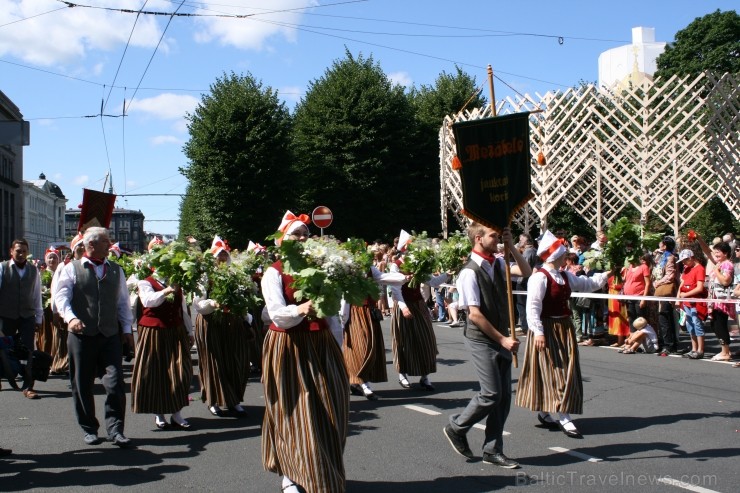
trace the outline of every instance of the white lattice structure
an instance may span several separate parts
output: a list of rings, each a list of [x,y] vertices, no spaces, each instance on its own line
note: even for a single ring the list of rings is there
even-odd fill
[[[611,90],[599,89],[591,85],[565,91],[505,100],[497,102],[497,114],[541,110],[530,115],[530,144],[533,157],[542,151],[547,160],[546,166],[539,166],[533,158],[531,166],[532,188],[535,197],[515,219],[519,227],[528,229],[535,224],[546,229],[548,215],[560,200],[565,200],[597,230],[618,219],[627,205],[635,206],[644,221],[650,212],[677,232],[705,203],[716,195],[722,199],[736,218],[740,220],[740,97],[740,76],[727,74],[720,78],[705,73],[695,77],[673,77],[664,83],[643,80],[628,87],[616,86]],[[462,206],[462,192],[459,177],[450,164],[455,152],[452,122],[492,117],[490,106],[446,117],[440,135],[441,211],[443,232],[448,233],[447,210],[452,210],[461,227],[469,221],[458,212]]]

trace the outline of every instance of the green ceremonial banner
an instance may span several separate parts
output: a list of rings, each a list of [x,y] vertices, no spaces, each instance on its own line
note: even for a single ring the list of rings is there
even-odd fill
[[[457,156],[462,166],[460,170],[463,194],[463,214],[475,221],[499,231],[510,225],[513,215],[533,197],[531,191],[529,129],[529,113],[518,113],[510,115],[454,123],[452,127],[456,142]]]

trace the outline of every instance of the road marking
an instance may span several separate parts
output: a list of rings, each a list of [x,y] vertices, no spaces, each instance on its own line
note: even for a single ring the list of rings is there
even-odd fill
[[[435,411],[420,406],[412,405],[404,405],[405,408],[416,411],[426,414],[434,416],[439,415],[442,413]]]
[[[421,406],[411,405],[405,405],[402,407],[415,411],[434,416],[442,414],[440,412],[432,410],[426,408]],[[472,426],[478,429],[485,430],[485,426],[479,423],[477,423]],[[510,433],[504,430],[503,435],[510,435]]]
[[[479,424],[481,423],[476,423],[476,424],[472,426],[475,428],[480,429],[485,431],[485,425]],[[503,431],[502,435],[506,436],[510,435],[510,432],[504,431]]]
[[[681,488],[699,493],[719,493],[717,491],[694,485],[680,481],[679,480],[667,477],[668,478],[659,478],[658,481],[663,483]]]
[[[549,447],[549,449],[554,451],[568,454],[581,459],[586,460],[590,462],[601,462],[602,459],[594,457],[575,451],[560,447]]]

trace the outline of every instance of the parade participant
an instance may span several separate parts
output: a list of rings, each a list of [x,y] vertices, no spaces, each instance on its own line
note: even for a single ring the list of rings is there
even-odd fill
[[[264,298],[271,322],[263,347],[263,381],[265,400],[265,414],[262,429],[262,460],[265,469],[283,476],[281,489],[287,493],[343,493],[346,487],[343,453],[347,434],[349,402],[349,383],[340,348],[331,333],[341,325],[335,316],[316,320],[311,301],[299,303],[294,299],[293,278],[283,272],[282,264],[279,260],[266,270],[261,283]],[[308,237],[308,215],[295,216],[288,210],[278,228],[284,235],[275,242],[279,244],[284,240],[305,241]]]
[[[190,429],[191,425],[181,416],[180,410],[189,404],[189,390],[193,372],[190,350],[193,344],[192,325],[182,290],[179,286],[171,285],[155,272],[150,276],[138,282],[138,295],[143,307],[142,315],[138,322],[137,357],[134,366],[131,381],[132,409],[134,413],[155,413],[155,426],[161,430],[168,427],[163,414],[171,414],[169,425],[178,429]]]
[[[380,322],[383,318],[382,312],[377,306],[377,301],[369,297],[362,305],[357,306],[344,304],[342,311],[344,315],[343,320],[348,320],[344,326],[343,349],[343,354],[350,380],[350,390],[353,394],[366,397],[370,401],[378,398],[370,387],[370,382],[387,382],[385,347]],[[381,273],[375,266],[371,266],[370,275],[383,291],[387,285],[402,285],[406,280],[406,276],[400,273]]]
[[[67,374],[69,370],[69,363],[67,343],[68,335],[67,326],[60,315],[55,302],[56,288],[59,276],[64,268],[58,267],[52,279],[51,290],[51,296],[52,318],[54,327],[53,340],[53,357],[50,374]],[[82,233],[78,233],[72,240],[70,244],[72,258],[65,257],[65,267],[72,259],[79,260],[84,256],[85,250]]]
[[[129,447],[131,442],[124,434],[125,411],[126,403],[124,377],[122,367],[122,339],[132,348],[134,343],[131,331],[132,315],[129,306],[125,275],[121,267],[107,260],[108,250],[111,243],[107,229],[100,227],[89,227],[84,234],[85,256],[80,260],[74,260],[63,267],[56,284],[55,301],[60,314],[67,324],[70,373],[73,401],[78,423],[85,433],[84,442],[89,445],[99,444],[98,431],[99,423],[96,417],[93,386],[96,376],[100,376],[106,393],[105,408],[106,431],[113,444],[123,448]],[[123,337],[119,331],[119,326],[123,332]]]
[[[43,320],[41,328],[36,335],[36,346],[38,350],[48,353],[53,357],[53,338],[54,330],[53,323],[52,302],[43,308]],[[47,270],[51,273],[52,278],[60,263],[60,256],[59,252],[54,246],[50,246],[45,252],[44,258]],[[50,290],[50,286],[43,286],[44,283],[42,275],[42,286]]]
[[[22,390],[24,396],[30,399],[38,399],[39,395],[35,392],[32,368],[32,353],[34,349],[34,332],[41,327],[43,316],[40,275],[37,269],[27,261],[29,250],[28,242],[24,239],[17,239],[12,242],[9,252],[10,260],[0,263],[0,318],[3,324],[0,328],[5,336],[19,338],[28,352],[26,368],[24,375]]]
[[[524,360],[517,388],[516,405],[538,412],[538,420],[546,427],[559,428],[569,437],[583,438],[572,421],[570,414],[582,414],[583,392],[577,342],[568,303],[572,291],[594,292],[605,285],[609,273],[595,273],[592,277],[576,276],[569,272],[560,270],[564,263],[566,248],[551,232],[545,231],[537,252],[544,263],[541,269],[531,276],[528,287],[526,312],[530,330],[527,340]]]
[[[431,391],[436,390],[427,375],[436,372],[436,365],[437,345],[432,323],[430,312],[426,305],[420,288],[411,288],[408,281],[401,286],[391,285],[392,297],[394,302],[391,319],[391,327],[392,347],[394,358],[394,365],[398,373],[399,384],[404,388],[410,388],[409,375],[420,376],[419,384],[424,390]],[[423,284],[432,287],[437,287],[447,281],[449,276],[446,272],[433,277]],[[403,231],[399,241],[399,250],[403,252],[411,239],[407,232]],[[404,261],[400,258],[390,265],[391,272],[403,272],[402,265]]]
[[[520,464],[503,454],[503,435],[504,427],[511,405],[511,375],[512,353],[517,353],[519,341],[510,337],[509,310],[504,259],[494,257],[500,237],[507,244],[516,264],[511,267],[511,275],[526,277],[531,275],[532,269],[528,261],[515,246],[509,228],[505,228],[501,237],[497,231],[474,222],[468,228],[468,235],[473,246],[470,260],[460,272],[456,286],[459,293],[459,306],[468,313],[464,330],[465,344],[471,355],[481,389],[471,400],[463,412],[449,417],[449,424],[442,430],[457,453],[469,458],[474,456],[468,444],[466,435],[472,427],[482,419],[486,419],[483,447],[483,462],[506,468],[517,468]]]
[[[241,404],[249,375],[248,338],[249,332],[242,318],[223,309],[217,301],[208,297],[208,281],[200,294],[194,297],[193,306],[197,313],[195,323],[195,338],[199,362],[199,377],[201,385],[201,400],[207,404],[212,415],[222,417],[227,415],[227,411],[242,419],[248,414]],[[227,243],[217,235],[213,240],[210,252],[218,263],[231,262],[230,249]]]

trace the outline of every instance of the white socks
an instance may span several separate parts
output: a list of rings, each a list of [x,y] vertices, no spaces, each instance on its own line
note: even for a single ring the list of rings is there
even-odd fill
[[[244,408],[239,404],[237,404],[232,408],[238,412],[245,412]]]
[[[373,391],[367,383],[360,384],[364,394],[367,395],[372,394],[373,392]]]
[[[181,416],[180,411],[177,412],[172,414],[172,420],[179,424],[183,424],[188,422]]]
[[[299,491],[296,485],[291,479],[286,476],[283,476],[282,485],[282,491],[286,493],[299,493]]]
[[[166,425],[166,421],[163,415],[155,415],[155,422],[158,426],[161,425]]]
[[[431,383],[428,378],[428,375],[421,376],[420,383],[428,385],[432,384]]]
[[[408,379],[406,374],[400,373],[399,376],[399,381],[405,384],[409,384]]]
[[[540,411],[539,414],[540,417],[545,421],[549,423],[554,423],[556,422],[550,414],[545,412]]]
[[[570,431],[576,431],[577,429],[573,423],[568,413],[558,413],[559,417],[559,421],[565,430]]]

